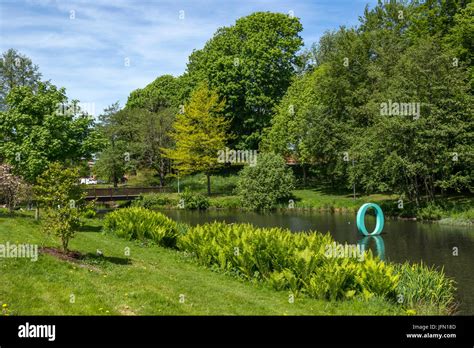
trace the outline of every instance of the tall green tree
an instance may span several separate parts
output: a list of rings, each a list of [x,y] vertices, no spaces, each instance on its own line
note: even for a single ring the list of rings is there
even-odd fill
[[[10,49],[3,53],[0,59],[0,110],[4,110],[7,108],[6,97],[13,88],[19,86],[29,86],[34,88],[40,81],[41,77],[38,66],[32,63],[31,59],[14,49]]]
[[[171,149],[174,145],[174,141],[171,135],[175,118],[175,110],[169,107],[160,109],[155,112],[151,112],[147,110],[138,110],[140,117],[139,141],[140,145],[140,165],[154,170],[158,173],[160,181],[160,186],[165,186],[165,177],[169,170],[169,159],[165,157],[163,149]]]
[[[119,103],[115,103],[104,110],[103,114],[99,116],[100,122],[98,126],[100,131],[102,142],[102,147],[98,154],[98,159],[94,167],[94,172],[100,177],[105,178],[113,183],[116,188],[127,171],[133,171],[137,168],[139,156],[141,152],[141,146],[138,141],[141,128],[140,123],[140,114],[134,109],[120,109]]]
[[[419,199],[424,197],[433,201],[436,191],[444,190],[460,191],[472,188],[473,149],[472,140],[474,128],[472,123],[473,105],[473,97],[468,93],[469,87],[466,70],[460,67],[453,67],[451,56],[443,51],[439,44],[427,39],[409,48],[402,56],[389,83],[390,87],[385,91],[384,98],[380,95],[375,96],[378,102],[399,101],[419,104],[420,110],[419,114],[378,115],[375,125],[354,139],[353,152],[358,154],[358,163],[356,167],[357,182],[368,191],[390,191],[402,194],[420,204]]]
[[[162,75],[144,88],[133,91],[128,98],[126,105],[126,108],[136,108],[149,110],[151,112],[156,112],[163,108],[173,108],[177,110],[181,104],[183,106],[186,96],[186,91],[182,77],[174,77],[171,75]]]
[[[30,183],[34,183],[36,179],[47,167],[52,162],[70,163],[79,161],[84,157],[88,158],[94,144],[88,139],[92,132],[93,121],[92,117],[84,113],[77,107],[65,108],[68,103],[64,88],[60,89],[48,82],[39,82],[36,88],[29,86],[14,87],[9,93],[6,99],[8,107],[6,111],[0,112],[0,157],[15,167],[15,171],[23,177]],[[77,105],[77,101],[71,102]]]
[[[184,113],[177,115],[171,135],[176,144],[174,149],[163,149],[165,155],[172,160],[176,169],[183,175],[195,172],[204,172],[207,177],[207,187],[208,195],[211,195],[211,187],[210,176],[213,171],[221,165],[218,161],[218,151],[224,149],[228,138],[227,131],[229,127],[229,121],[224,118],[221,114],[224,108],[225,102],[221,101],[217,93],[209,89],[205,84],[200,84],[192,94],[188,103],[185,104]]]
[[[264,128],[269,125],[273,108],[285,93],[295,73],[295,69],[299,60],[297,53],[303,43],[299,33],[302,29],[302,25],[297,18],[278,13],[258,12],[237,20],[234,26],[220,28],[215,34],[212,39],[208,41],[203,49],[194,51],[190,56],[187,71],[190,82],[195,84],[205,80],[209,82],[210,88],[215,89],[219,95],[225,99],[224,114],[232,123],[232,129],[236,135],[235,144],[239,148],[256,149],[261,139],[261,133]]]

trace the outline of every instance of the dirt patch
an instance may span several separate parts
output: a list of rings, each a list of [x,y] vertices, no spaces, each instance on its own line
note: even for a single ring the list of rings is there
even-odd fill
[[[121,315],[128,316],[135,316],[138,314],[132,310],[128,305],[123,305],[119,307],[118,310],[119,311]]]
[[[57,258],[68,261],[77,262],[83,259],[84,259],[84,255],[79,252],[75,251],[71,251],[65,252],[62,250],[57,248],[49,247],[40,247],[39,249],[40,253],[47,254],[51,255]]]
[[[101,272],[100,268],[89,265],[81,262],[86,259],[86,255],[83,254],[77,251],[69,251],[65,253],[62,249],[50,247],[40,247],[39,249],[40,253],[47,254],[62,260],[75,263],[79,267],[88,269],[92,271]]]

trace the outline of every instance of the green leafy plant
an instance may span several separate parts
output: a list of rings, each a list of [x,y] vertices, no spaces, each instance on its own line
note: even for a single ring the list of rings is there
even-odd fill
[[[423,264],[413,264],[406,263],[396,266],[396,272],[400,278],[396,291],[401,303],[408,308],[412,308],[417,306],[434,305],[441,309],[452,307],[454,303],[454,292],[456,291],[454,280],[446,277],[442,268],[440,271],[433,267],[429,267]]]
[[[209,199],[205,196],[201,194],[191,192],[187,187],[182,194],[181,193],[180,198],[184,200],[184,205],[185,209],[196,210],[206,210],[209,206]]]
[[[281,156],[271,153],[265,153],[257,156],[257,164],[254,166],[246,166],[239,174],[239,179],[236,190],[237,194],[240,196],[243,207],[250,209],[257,210],[271,209],[276,207],[277,203],[282,200],[291,197],[291,192],[294,187],[294,176],[290,169],[286,166],[285,162]]]
[[[85,205],[84,194],[78,184],[79,177],[77,168],[65,168],[59,163],[51,163],[48,168],[37,180],[37,184],[34,189],[39,202],[45,209],[44,223],[42,228],[48,234],[53,234],[60,237],[63,249],[66,253],[69,242],[81,225],[80,216]]]
[[[145,194],[140,195],[139,199],[135,200],[132,205],[149,209],[153,209],[162,208],[168,206],[172,206],[177,204],[176,200],[171,199],[170,197],[164,194],[158,193],[151,193]]]
[[[161,213],[149,210],[139,207],[131,207],[117,210],[106,215],[104,219],[104,231],[111,233],[128,240],[151,240],[164,247],[174,247],[176,244],[176,239],[178,235],[178,224]]]

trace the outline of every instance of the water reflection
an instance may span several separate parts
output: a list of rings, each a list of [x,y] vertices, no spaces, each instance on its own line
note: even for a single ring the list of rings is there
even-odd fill
[[[369,250],[371,241],[375,239],[375,252],[373,251],[374,255],[379,257],[381,260],[385,260],[385,244],[382,236],[378,235],[376,236],[366,236],[361,239],[358,241],[358,245],[366,251]]]

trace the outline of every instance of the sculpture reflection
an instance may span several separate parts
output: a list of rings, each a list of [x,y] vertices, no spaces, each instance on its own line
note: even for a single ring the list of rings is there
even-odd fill
[[[358,243],[363,250],[367,251],[369,248],[371,239],[375,239],[375,251],[376,251],[375,255],[379,257],[381,260],[385,260],[385,247],[383,237],[379,235],[375,236],[366,236],[359,240]]]

